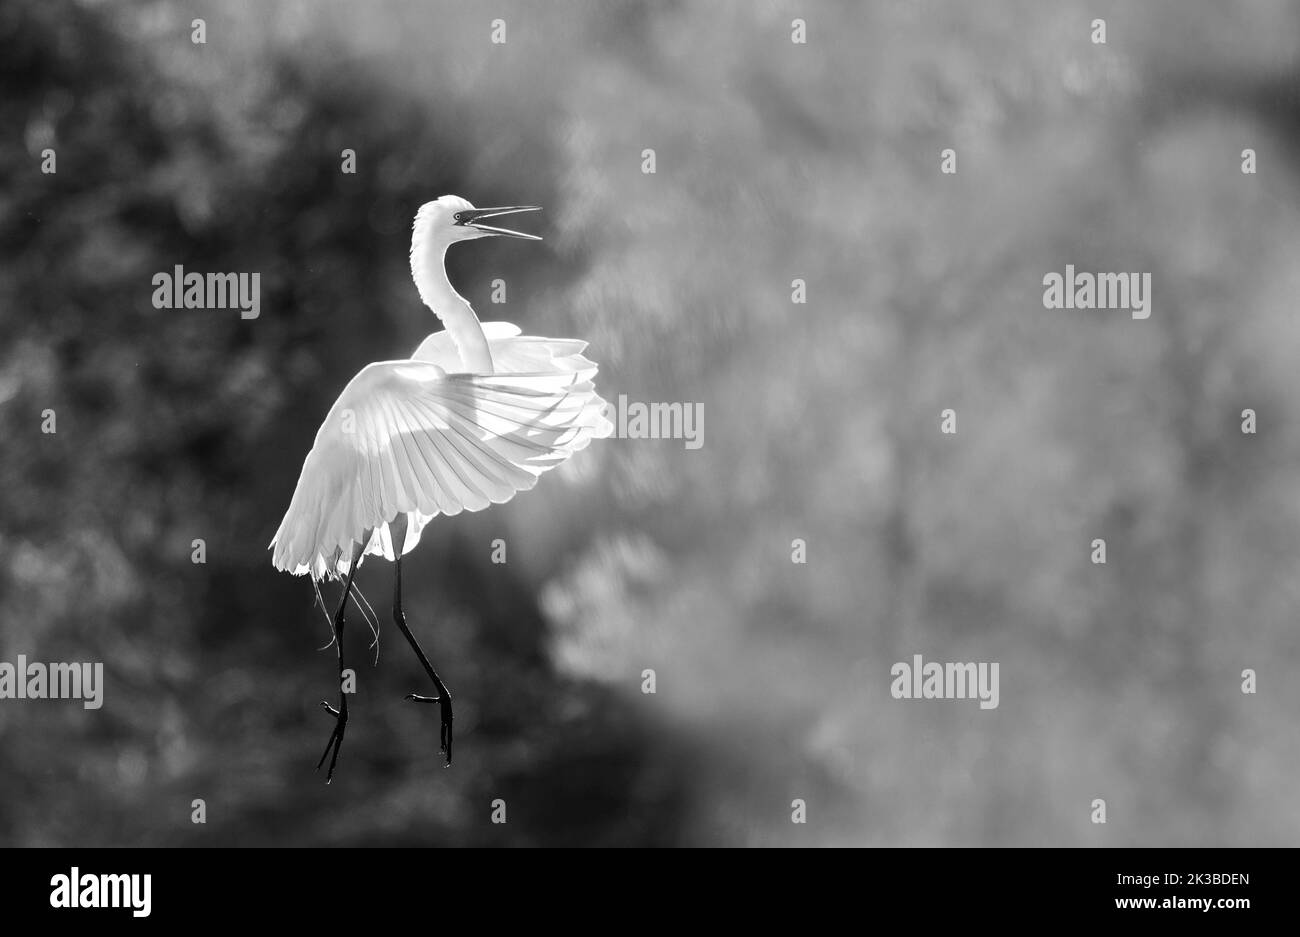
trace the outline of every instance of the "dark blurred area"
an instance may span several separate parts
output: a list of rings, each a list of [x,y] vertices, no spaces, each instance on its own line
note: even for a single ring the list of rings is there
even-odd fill
[[[207,5],[5,0],[0,28],[0,658],[105,662],[105,705],[0,700],[0,845],[1239,845],[1295,843],[1300,826],[1295,567],[1300,564],[1299,371],[1300,6],[1293,3],[657,3],[237,2]],[[408,355],[437,323],[419,301],[406,268],[411,221],[418,204],[448,192],[482,204],[542,204],[541,244],[482,242],[449,253],[451,278],[483,317],[590,342],[605,397],[703,403],[704,447],[668,440],[606,439],[508,505],[435,521],[404,568],[407,617],[458,698],[456,765],[442,768],[434,713],[403,701],[425,678],[388,619],[390,568],[373,561],[357,577],[382,624],[378,647],[354,614],[347,646],[359,687],[334,784],[312,770],[332,725],[317,703],[335,692],[328,626],[306,580],[275,573],[267,550],[321,417],[364,363]],[[1001,661],[1001,707],[892,700],[889,666],[917,652],[929,659]],[[1042,276],[1067,265],[1152,272],[1153,316],[1043,309]],[[261,312],[154,309],[151,276],[173,269],[261,272]],[[1108,540],[1108,565],[1088,562],[1093,538]],[[956,436],[937,433],[946,407],[958,411]],[[792,18],[807,19],[808,44],[790,43]],[[1259,671],[1259,694],[1240,693],[1244,668]],[[1089,822],[1094,797],[1108,801],[1108,824]],[[1259,433],[1241,434],[1242,409],[1258,411]],[[946,147],[958,151],[956,175],[937,172]],[[790,563],[792,539],[807,540],[808,564]],[[1241,174],[1242,149],[1258,152],[1259,173]],[[808,303],[791,304],[791,279],[807,281]],[[1107,19],[1107,44],[1088,40],[1095,17]],[[808,823],[791,824],[792,799],[808,802]],[[494,539],[508,542],[508,563],[490,562]],[[494,278],[507,280],[508,303],[491,302]],[[191,823],[193,799],[207,802],[207,824]],[[206,43],[191,42],[192,18],[205,18]]]

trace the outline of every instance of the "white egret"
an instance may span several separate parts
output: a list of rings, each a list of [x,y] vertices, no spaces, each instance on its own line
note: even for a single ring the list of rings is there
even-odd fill
[[[394,620],[434,685],[435,696],[408,695],[407,700],[440,704],[440,748],[449,767],[452,754],[452,697],[406,624],[401,605],[401,557],[416,546],[426,524],[436,515],[480,510],[533,487],[540,475],[614,429],[593,384],[597,366],[583,355],[585,341],[525,336],[510,322],[480,323],[470,304],[454,290],[445,271],[445,252],[453,243],[490,236],[541,239],[485,223],[500,216],[539,209],[529,206],[478,209],[459,196],[444,196],[420,206],[413,227],[410,264],[417,291],[446,329],[429,335],[408,359],[373,362],[356,374],[330,409],[305,460],[291,503],[271,543],[275,568],[292,574],[343,580],[343,595],[332,622],[342,683],[345,612],[356,570],[367,554],[394,562]],[[347,695],[340,684],[339,708],[321,703],[335,718],[335,726],[317,767],[332,753],[326,782],[331,781],[348,720]]]

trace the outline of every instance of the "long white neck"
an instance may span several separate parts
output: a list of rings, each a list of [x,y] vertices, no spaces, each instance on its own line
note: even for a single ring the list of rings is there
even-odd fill
[[[457,349],[466,372],[478,374],[492,374],[494,370],[490,349],[478,319],[470,304],[454,290],[446,273],[445,256],[449,243],[431,236],[418,219],[413,233],[410,260],[411,271],[421,299],[443,323]]]

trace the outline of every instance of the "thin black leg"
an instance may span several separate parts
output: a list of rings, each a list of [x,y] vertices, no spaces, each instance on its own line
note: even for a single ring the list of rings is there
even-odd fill
[[[319,704],[335,717],[335,726],[317,766],[318,771],[326,757],[332,753],[327,774],[327,785],[331,782],[348,721],[348,708],[347,695],[343,690],[344,656],[343,641],[345,626],[345,612],[354,576],[359,563],[361,551],[359,548],[355,553],[346,579],[344,591],[333,622],[333,627],[337,652],[339,679],[339,706],[336,710],[325,699]]]
[[[396,624],[414,651],[425,671],[433,682],[437,695],[432,697],[408,694],[405,699],[421,703],[438,703],[440,707],[440,752],[444,754],[447,768],[452,764],[453,716],[451,694],[440,678],[407,625],[401,603],[401,577],[400,554],[403,538],[395,538],[394,585],[393,616]]]

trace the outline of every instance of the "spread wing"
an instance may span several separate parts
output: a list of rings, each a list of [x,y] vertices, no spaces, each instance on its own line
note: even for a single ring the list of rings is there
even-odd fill
[[[289,508],[271,544],[276,568],[320,578],[347,567],[353,548],[402,512],[427,517],[482,509],[534,486],[539,476],[611,429],[592,383],[596,367],[575,354],[580,363],[565,369],[485,375],[451,374],[431,360],[384,361],[367,366],[349,383],[326,417],[307,456]]]

